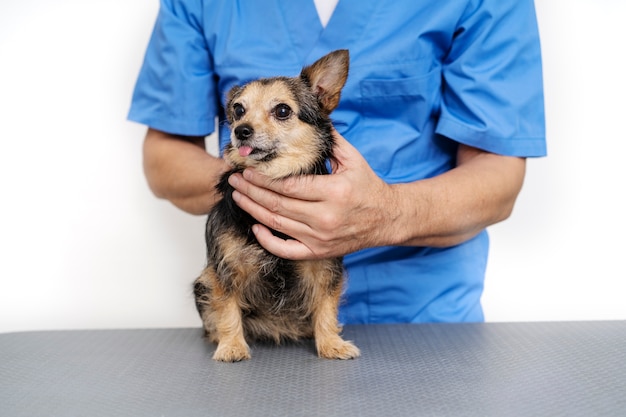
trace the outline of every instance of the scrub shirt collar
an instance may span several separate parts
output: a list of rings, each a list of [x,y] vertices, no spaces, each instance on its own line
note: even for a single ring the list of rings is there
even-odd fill
[[[290,1],[280,5],[295,50],[303,64],[309,64],[332,50],[344,48],[349,49],[362,35],[368,26],[376,8],[379,7],[379,2],[356,0],[339,0],[337,5],[325,29],[319,20],[316,8],[313,0],[303,2]]]

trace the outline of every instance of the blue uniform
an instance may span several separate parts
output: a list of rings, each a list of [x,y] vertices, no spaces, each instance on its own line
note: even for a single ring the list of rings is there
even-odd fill
[[[284,1],[208,0],[161,0],[161,8],[135,89],[129,119],[169,133],[185,135],[208,135],[216,129],[215,116],[224,119],[222,104],[230,87],[261,77],[299,74],[302,67],[335,49],[350,49],[350,73],[338,108],[331,114],[337,130],[360,151],[375,172],[388,183],[408,182],[433,177],[454,167],[458,142],[503,155],[530,157],[546,154],[540,46],[533,0],[340,0],[326,28],[321,26],[313,0]],[[482,321],[483,315],[480,303],[488,252],[488,234],[484,232],[467,242],[450,248],[404,247],[382,247],[363,250],[345,257],[349,280],[340,314],[343,323],[446,321]],[[229,140],[228,127],[222,122],[218,131],[222,148]]]

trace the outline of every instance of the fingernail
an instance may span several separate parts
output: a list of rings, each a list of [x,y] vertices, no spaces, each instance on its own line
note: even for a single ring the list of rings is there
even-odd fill
[[[251,170],[247,169],[246,168],[243,172],[243,177],[247,180],[253,179],[252,178],[253,174],[252,174]]]
[[[228,179],[229,184],[234,187],[235,187],[239,184],[239,180],[235,175],[231,175]]]
[[[252,226],[252,232],[256,235],[259,229],[259,226],[255,224],[255,225]]]
[[[239,202],[241,195],[238,191],[234,190],[232,194],[232,199],[237,203]]]

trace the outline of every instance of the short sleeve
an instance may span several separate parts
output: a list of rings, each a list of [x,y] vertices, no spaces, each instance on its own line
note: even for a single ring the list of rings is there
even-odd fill
[[[441,113],[436,132],[458,142],[503,155],[529,157],[546,155],[542,65],[539,36],[533,0],[477,0],[471,1],[456,29],[452,45],[443,64],[443,92]]]
[[[218,108],[218,103],[210,53],[203,35],[202,24],[202,2],[198,1],[161,0],[159,13],[145,55],[133,94],[128,119],[169,133],[192,136],[204,136],[213,132]]]

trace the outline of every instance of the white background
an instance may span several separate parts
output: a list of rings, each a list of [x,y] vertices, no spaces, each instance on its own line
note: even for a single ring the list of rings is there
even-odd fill
[[[189,215],[150,195],[141,169],[141,149],[144,127],[125,121],[131,93],[158,7],[157,0],[4,0],[0,1],[0,332],[42,329],[160,327],[198,326],[190,285],[204,265],[203,218]],[[527,179],[512,218],[491,228],[492,249],[483,303],[488,321],[583,320],[626,319],[626,246],[622,238],[626,233],[625,173],[626,67],[624,63],[626,4],[623,0],[536,0],[543,46],[549,157],[529,161]]]

